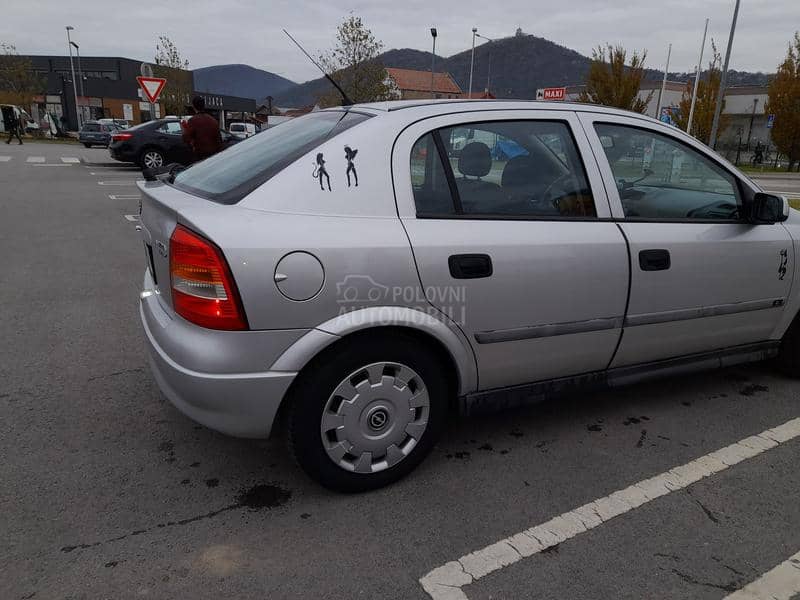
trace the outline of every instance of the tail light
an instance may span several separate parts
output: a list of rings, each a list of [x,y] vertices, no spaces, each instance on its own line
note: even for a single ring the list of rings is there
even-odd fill
[[[121,141],[125,141],[130,139],[134,136],[133,135],[132,133],[116,133],[118,134],[113,134],[111,139],[116,142]]]
[[[178,224],[170,239],[170,268],[173,308],[181,316],[191,322],[206,328],[222,330],[247,330],[248,325],[235,283],[224,257],[218,247],[199,235]]]

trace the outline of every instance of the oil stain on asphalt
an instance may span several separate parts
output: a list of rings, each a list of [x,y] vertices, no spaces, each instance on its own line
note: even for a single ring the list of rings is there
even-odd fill
[[[121,540],[157,530],[170,527],[186,525],[198,521],[211,518],[226,512],[244,508],[254,511],[279,507],[287,503],[291,497],[291,491],[276,485],[268,484],[258,484],[251,487],[241,489],[237,495],[233,504],[202,514],[176,521],[169,521],[142,529],[135,530],[119,536],[105,540],[64,546],[60,548],[62,552],[68,553],[78,549],[86,549]]]

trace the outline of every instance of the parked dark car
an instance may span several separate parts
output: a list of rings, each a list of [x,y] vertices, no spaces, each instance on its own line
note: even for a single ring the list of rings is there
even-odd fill
[[[190,165],[195,161],[192,150],[182,139],[182,129],[180,120],[167,118],[150,121],[115,133],[112,137],[109,149],[111,157],[118,161],[135,163],[143,168],[156,168],[171,163],[178,163],[184,165]],[[221,131],[224,149],[238,141],[227,132]]]
[[[79,140],[85,147],[89,148],[95,145],[108,147],[110,143],[112,135],[120,129],[112,124],[107,124],[96,121],[87,121],[82,127],[79,133]]]

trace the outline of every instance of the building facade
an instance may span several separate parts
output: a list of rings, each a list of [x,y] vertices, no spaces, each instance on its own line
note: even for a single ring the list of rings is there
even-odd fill
[[[79,124],[91,119],[106,118],[124,119],[132,124],[136,124],[164,116],[161,104],[155,104],[153,113],[135,78],[140,75],[141,61],[118,57],[73,57],[73,63],[76,81],[74,89],[69,56],[34,56],[26,56],[33,70],[42,83],[41,93],[36,97],[29,111],[34,120],[40,123],[46,114],[53,116],[63,129],[72,131],[79,129]],[[242,114],[253,113],[256,109],[254,100],[199,92],[193,92],[205,98],[208,111],[216,117],[223,126],[236,113]],[[190,112],[188,105],[184,114]],[[75,100],[77,94],[77,111]]]
[[[768,88],[764,86],[733,86],[726,89],[723,113],[725,117],[725,125],[718,137],[716,148],[719,153],[734,162],[748,162],[757,147],[764,148],[765,154],[769,154],[772,144],[770,135],[769,116],[765,110],[768,99]],[[682,97],[687,91],[687,83],[681,82],[667,81],[660,100],[662,81],[644,81],[641,86],[638,97],[643,100],[650,96],[645,114],[654,118],[664,118],[678,111]],[[567,88],[567,101],[576,101],[585,86],[572,86]],[[656,115],[659,104],[662,108],[661,115]]]

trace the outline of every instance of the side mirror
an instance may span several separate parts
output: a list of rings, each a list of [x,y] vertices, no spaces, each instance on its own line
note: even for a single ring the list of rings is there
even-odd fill
[[[788,201],[785,197],[759,192],[754,195],[749,213],[750,217],[749,221],[754,224],[771,224],[787,220],[789,215],[789,206]]]

